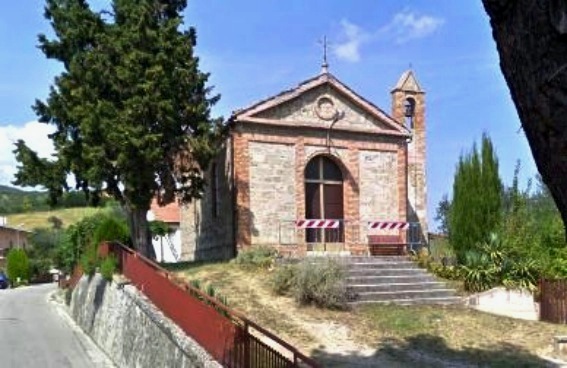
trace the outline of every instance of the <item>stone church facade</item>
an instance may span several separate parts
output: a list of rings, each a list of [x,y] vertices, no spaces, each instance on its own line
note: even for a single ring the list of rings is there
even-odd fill
[[[385,112],[359,95],[324,69],[320,74],[291,89],[233,113],[228,123],[230,132],[219,154],[205,173],[208,184],[203,198],[184,207],[181,212],[182,260],[230,258],[240,250],[252,246],[267,245],[277,247],[283,254],[300,255],[316,251],[368,254],[371,236],[379,234],[397,237],[397,242],[426,241],[427,227],[425,153],[425,95],[412,71],[405,71],[392,91],[391,115]],[[374,229],[369,226],[373,223],[412,224],[412,236],[406,228]]]

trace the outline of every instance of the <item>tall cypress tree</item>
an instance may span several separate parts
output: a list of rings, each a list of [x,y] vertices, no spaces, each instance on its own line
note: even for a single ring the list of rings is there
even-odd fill
[[[495,231],[501,220],[501,208],[502,184],[498,172],[498,161],[491,141],[487,134],[483,134],[480,154],[475,144],[471,152],[460,157],[455,175],[453,187],[453,198],[449,215],[449,233],[450,241],[460,261],[462,261],[467,250],[475,248],[477,244],[487,239],[490,232]]]
[[[16,143],[16,157],[20,165],[14,183],[18,185],[42,185],[49,190],[53,201],[57,200],[67,187],[67,175],[74,174],[77,187],[96,199],[103,193],[111,195],[122,204],[129,216],[132,239],[135,246],[147,255],[153,254],[145,215],[154,195],[162,205],[179,198],[189,200],[200,195],[203,183],[200,172],[214,152],[215,140],[219,135],[218,122],[209,119],[210,108],[219,97],[210,95],[210,88],[206,86],[208,75],[200,71],[193,50],[196,44],[196,31],[190,27],[183,30],[182,12],[186,6],[186,0],[113,0],[111,9],[101,12],[92,12],[86,0],[46,0],[45,16],[51,23],[55,37],[51,40],[44,35],[39,36],[39,45],[46,57],[62,62],[64,70],[54,81],[47,101],[36,101],[34,108],[41,122],[54,125],[56,131],[51,135],[56,151],[54,160],[41,159],[21,141]]]

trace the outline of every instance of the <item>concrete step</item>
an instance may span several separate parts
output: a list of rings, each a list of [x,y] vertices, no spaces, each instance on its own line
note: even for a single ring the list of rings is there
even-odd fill
[[[459,304],[463,303],[463,298],[455,296],[449,297],[430,297],[406,299],[396,299],[376,301],[371,300],[363,301],[359,300],[347,303],[353,307],[371,304],[386,304],[409,305],[431,304],[450,305]]]
[[[379,291],[361,292],[353,294],[352,302],[366,301],[381,302],[406,301],[413,299],[442,298],[455,297],[455,291],[451,289],[435,289],[433,290],[419,290],[397,291],[392,292],[390,291]]]
[[[343,260],[347,263],[373,263],[394,262],[402,262],[411,261],[408,256],[351,256],[349,257],[344,257]]]
[[[400,283],[417,283],[431,281],[438,281],[434,277],[428,274],[412,274],[408,275],[399,275],[375,276],[353,277],[347,277],[347,285],[352,284],[377,284]]]
[[[378,292],[382,291],[387,292],[394,292],[417,291],[424,290],[428,291],[443,290],[447,290],[446,284],[442,282],[434,281],[426,281],[428,282],[410,283],[396,283],[374,284],[348,284],[347,289],[351,292],[358,294],[364,292]]]
[[[410,261],[398,261],[394,262],[393,261],[389,262],[356,262],[346,263],[345,266],[348,270],[363,269],[404,269],[402,268],[409,269],[419,269],[415,263]]]
[[[430,275],[425,270],[418,268],[389,268],[385,269],[359,268],[354,269],[349,269],[347,272],[347,276],[350,277],[381,276],[407,276]]]

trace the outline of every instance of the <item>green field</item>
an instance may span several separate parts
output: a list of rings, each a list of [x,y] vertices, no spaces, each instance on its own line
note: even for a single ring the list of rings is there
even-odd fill
[[[60,209],[48,211],[34,212],[7,215],[8,222],[8,226],[12,227],[21,228],[27,230],[31,230],[35,228],[44,228],[52,226],[48,220],[48,217],[55,216],[62,220],[64,228],[79,221],[83,218],[103,210],[102,208],[83,207],[81,208],[74,208]]]

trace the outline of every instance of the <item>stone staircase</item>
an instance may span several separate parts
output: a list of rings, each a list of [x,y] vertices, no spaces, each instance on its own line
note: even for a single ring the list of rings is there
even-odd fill
[[[422,304],[456,304],[461,302],[461,298],[457,296],[455,291],[426,271],[420,268],[406,256],[380,256],[368,257],[352,256],[345,260],[345,265],[347,269],[347,287],[352,296],[351,306],[369,303]]]

